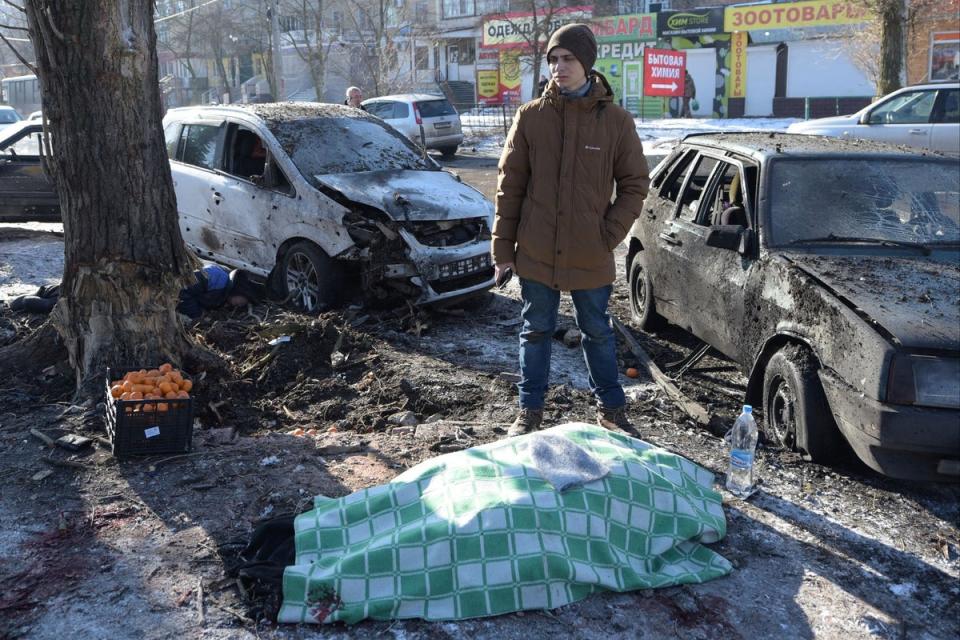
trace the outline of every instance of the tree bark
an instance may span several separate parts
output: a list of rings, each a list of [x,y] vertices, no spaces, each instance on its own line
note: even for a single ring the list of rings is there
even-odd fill
[[[48,165],[59,194],[64,229],[65,259],[61,296],[50,318],[64,343],[77,376],[78,391],[96,389],[108,364],[156,365],[165,360],[180,361],[189,344],[175,312],[178,291],[192,271],[192,263],[181,236],[172,181],[163,138],[152,0],[27,0],[26,7],[31,34],[36,50],[44,110],[53,143]]]
[[[883,96],[902,87],[902,76],[904,56],[904,23],[906,19],[906,9],[904,0],[884,0],[877,5],[878,16],[880,23],[880,52],[878,85],[877,89],[878,95]]]

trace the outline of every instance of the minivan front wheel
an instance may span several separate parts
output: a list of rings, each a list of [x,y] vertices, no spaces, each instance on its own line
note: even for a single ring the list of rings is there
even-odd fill
[[[278,281],[281,295],[288,301],[298,308],[308,312],[316,312],[335,306],[340,300],[342,277],[342,268],[321,249],[311,242],[303,241],[294,244],[285,251],[282,257]]]

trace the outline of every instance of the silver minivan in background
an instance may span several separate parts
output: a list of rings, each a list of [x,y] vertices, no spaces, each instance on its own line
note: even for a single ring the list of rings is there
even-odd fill
[[[398,94],[369,99],[361,103],[367,112],[380,118],[395,128],[412,141],[429,149],[439,150],[444,156],[449,158],[454,156],[463,139],[460,117],[456,110],[445,97],[431,94]]]

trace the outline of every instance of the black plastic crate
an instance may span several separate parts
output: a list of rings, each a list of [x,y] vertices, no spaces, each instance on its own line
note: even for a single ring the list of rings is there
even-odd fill
[[[107,368],[106,385],[105,421],[114,456],[120,458],[136,455],[147,455],[190,452],[192,445],[193,419],[193,398],[128,400],[114,399],[109,391],[114,372],[119,373],[118,378],[127,373],[141,368]],[[166,404],[166,411],[157,410],[158,404]]]

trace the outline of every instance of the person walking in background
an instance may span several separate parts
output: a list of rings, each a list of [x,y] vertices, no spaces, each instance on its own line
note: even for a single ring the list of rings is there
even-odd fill
[[[345,105],[360,109],[366,111],[365,107],[361,104],[363,97],[361,89],[355,86],[351,86],[346,91],[346,98],[344,102]]]
[[[696,96],[696,89],[694,81],[689,71],[685,70],[684,91],[682,102],[682,107],[680,117],[685,118],[689,118],[693,117],[691,109],[691,102]]]
[[[632,116],[614,103],[613,92],[603,75],[592,70],[597,54],[597,43],[589,26],[574,23],[557,29],[548,42],[547,56],[551,77],[542,97],[525,104],[517,112],[500,160],[492,250],[498,282],[514,270],[520,278],[522,302],[520,342],[520,412],[508,432],[512,437],[541,427],[550,366],[551,346],[562,291],[570,291],[591,389],[597,401],[597,424],[637,434],[626,414],[626,399],[619,380],[615,338],[606,312],[615,276],[614,249],[622,242],[640,212],[649,186],[648,167]],[[610,203],[616,183],[616,201]]]

